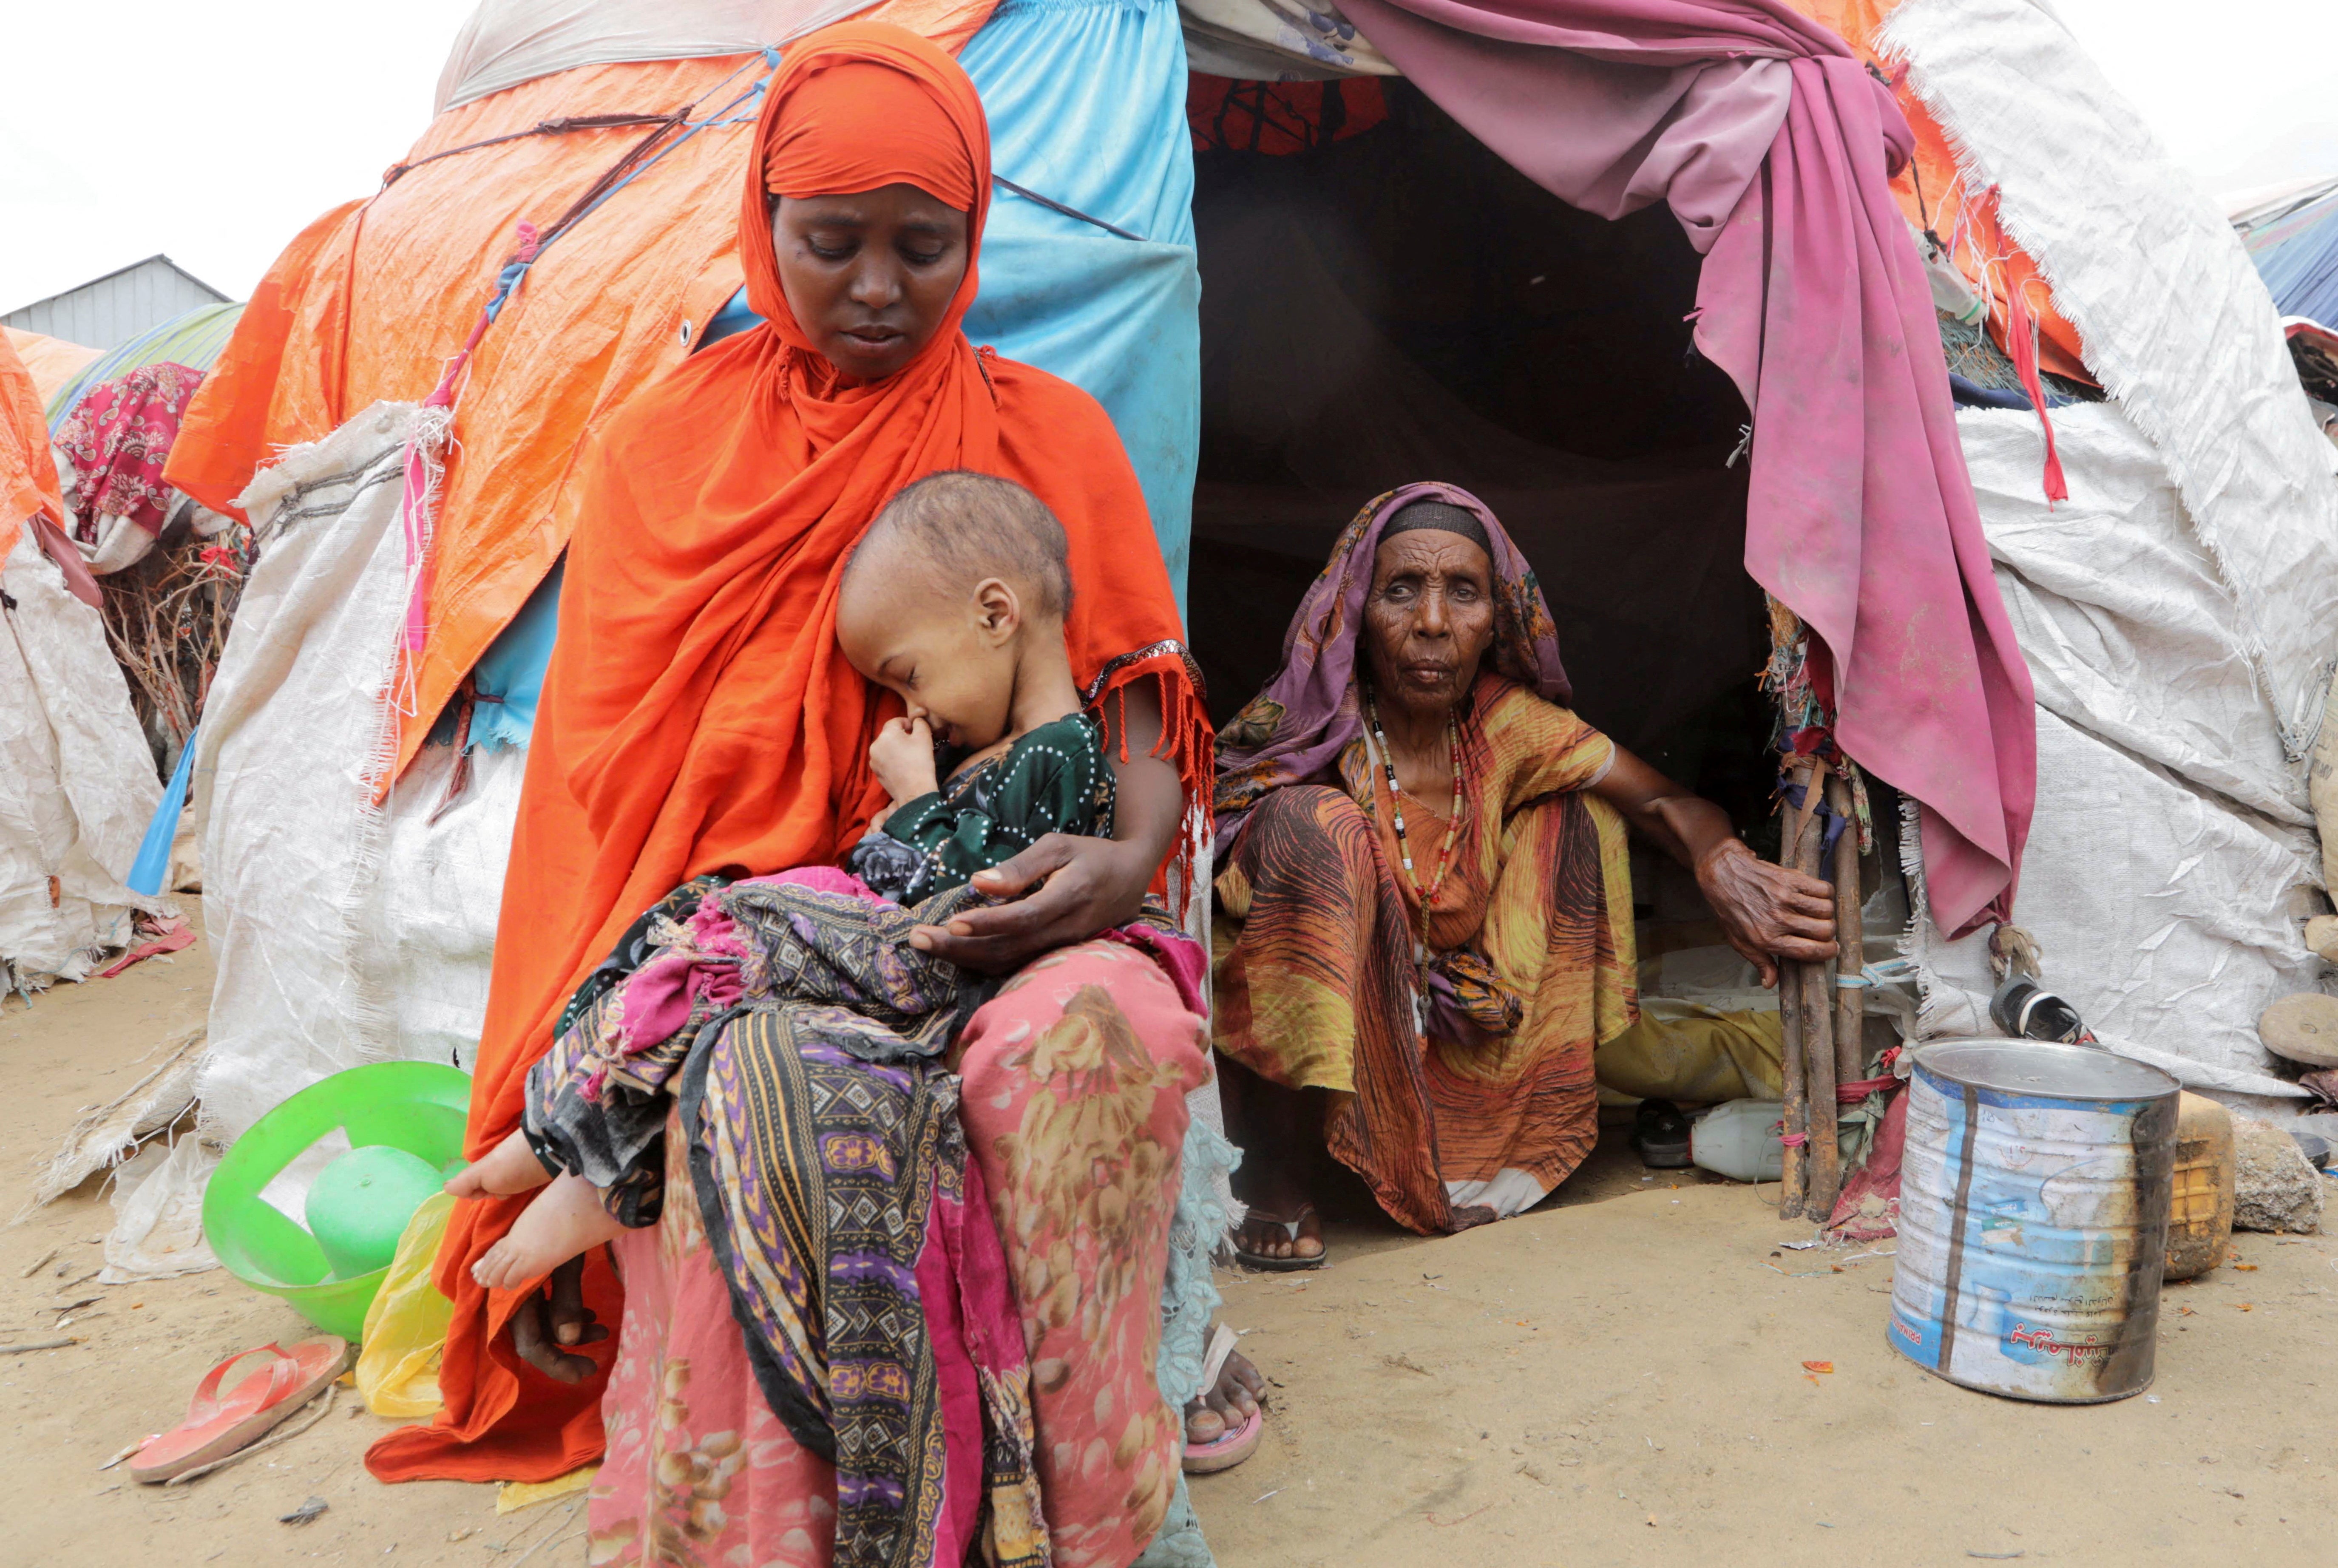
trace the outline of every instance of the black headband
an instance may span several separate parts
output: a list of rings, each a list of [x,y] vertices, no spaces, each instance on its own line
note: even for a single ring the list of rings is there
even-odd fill
[[[1454,534],[1477,544],[1490,560],[1494,557],[1488,536],[1479,518],[1469,510],[1439,500],[1422,499],[1410,503],[1393,515],[1380,535],[1381,543],[1399,534],[1420,530],[1432,530]]]

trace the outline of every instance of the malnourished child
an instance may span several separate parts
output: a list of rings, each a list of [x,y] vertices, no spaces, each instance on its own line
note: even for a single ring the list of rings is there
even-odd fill
[[[938,1053],[987,990],[909,939],[981,899],[968,882],[1052,833],[1096,836],[1113,830],[1115,795],[1097,720],[1082,710],[1063,634],[1072,591],[1064,529],[1036,495],[1005,479],[952,470],[906,486],[875,520],[845,568],[837,611],[840,648],[857,672],[901,696],[908,713],[885,724],[869,750],[871,769],[891,804],[839,868],[818,866],[735,884],[703,877],[673,894],[640,920],[565,1011],[554,1048],[532,1068],[523,1127],[447,1185],[454,1195],[512,1194],[550,1183],[472,1269],[481,1286],[516,1289],[591,1247],[656,1219],[662,1196],[663,1125],[675,1078],[700,1033],[744,1008],[782,1002],[833,1004],[843,1036],[865,1020],[874,1050]],[[742,932],[785,925],[788,942],[741,940]],[[936,751],[963,759],[941,779]]]

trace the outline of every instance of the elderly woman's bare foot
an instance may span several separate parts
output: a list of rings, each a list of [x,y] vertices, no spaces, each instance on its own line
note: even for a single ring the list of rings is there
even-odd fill
[[[1278,1206],[1252,1206],[1233,1235],[1237,1259],[1253,1265],[1292,1269],[1320,1266],[1325,1254],[1319,1217],[1312,1204],[1302,1200],[1287,1210]]]
[[[508,1233],[472,1265],[474,1281],[487,1289],[514,1289],[545,1276],[559,1265],[596,1245],[618,1239],[625,1228],[604,1209],[597,1190],[579,1177],[564,1173],[526,1206]]]
[[[535,1154],[524,1132],[516,1131],[486,1154],[447,1181],[444,1191],[458,1198],[512,1195],[546,1184],[553,1177]]]

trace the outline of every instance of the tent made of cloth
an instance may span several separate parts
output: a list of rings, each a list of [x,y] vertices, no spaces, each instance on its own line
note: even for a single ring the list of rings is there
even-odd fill
[[[99,349],[15,328],[5,328],[7,341],[31,376],[44,408],[50,398],[77,377],[82,370],[101,355]]]
[[[198,371],[209,371],[229,342],[245,309],[241,304],[231,303],[200,307],[159,325],[89,360],[47,397],[45,407],[49,426],[53,434],[90,389],[142,367],[161,363],[175,363]]]
[[[1890,181],[1893,196],[1911,222],[1937,240],[1987,306],[1989,333],[2002,348],[2012,331],[2036,329],[2041,368],[2075,380],[2088,381],[2077,331],[2056,312],[2033,261],[2001,229],[1989,189],[1962,181],[1956,151],[1895,63],[1887,66],[1876,53],[1876,35],[1897,0],[1786,0],[1792,8],[1839,35],[1861,60],[1886,76],[1913,138],[1914,156]],[[1193,70],[1225,77],[1282,83],[1395,74],[1398,69],[1339,10],[1295,10],[1271,0],[1182,0]],[[2017,318],[2012,302],[2019,296],[2026,314]]]
[[[97,612],[69,591],[64,575],[25,524],[37,514],[52,524],[64,515],[34,378],[13,348],[13,337],[0,342],[0,994],[87,976],[106,952],[130,945],[136,911],[162,907],[123,886],[161,793],[121,671],[112,657]]]
[[[665,151],[535,260],[472,356],[460,396],[427,573],[427,632],[398,740],[398,768],[408,766],[439,713],[545,578],[571,531],[566,499],[574,456],[588,434],[643,382],[693,350],[741,284],[732,232],[739,157],[768,64],[755,55],[587,64],[534,78],[443,112],[380,193],[319,218],[280,257],[255,294],[250,317],[192,405],[166,476],[213,509],[228,510],[254,471],[290,444],[318,439],[374,400],[422,400],[470,333],[525,221],[547,226],[646,133],[594,118],[665,115],[691,104],[696,134],[670,136]],[[999,177],[1099,223],[1004,192],[985,240],[984,294],[968,331],[1087,387],[1112,413],[1135,461],[1174,574],[1181,575],[1193,440],[1194,277],[1176,119],[1184,66],[1173,40],[1143,41],[1174,24],[1165,5],[1030,4],[994,19],[988,1],[890,0],[872,13],[957,47],[993,20],[1010,44],[967,44],[991,115]],[[1123,47],[1118,74],[1078,74],[1066,51]],[[489,0],[471,34],[509,30],[493,19],[519,0]]]

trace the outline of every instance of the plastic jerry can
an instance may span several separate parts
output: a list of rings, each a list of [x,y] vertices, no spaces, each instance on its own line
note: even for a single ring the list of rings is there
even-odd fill
[[[2235,1195],[2235,1142],[2230,1112],[2219,1102],[2186,1091],[2179,1096],[2174,1163],[2173,1193],[2168,1226],[2164,1279],[2184,1280],[2212,1270],[2225,1258],[2233,1227]]]

